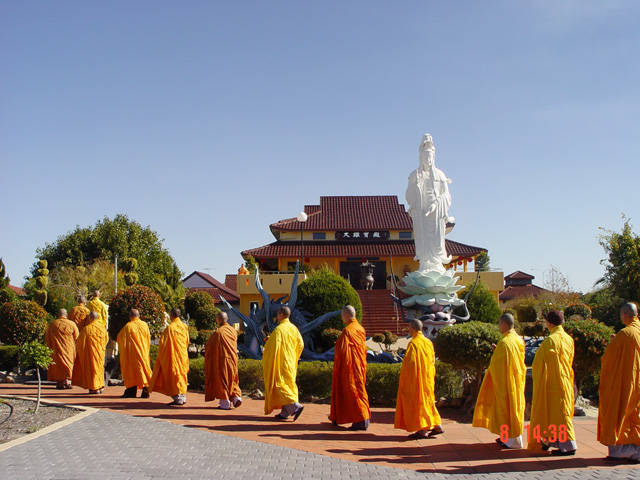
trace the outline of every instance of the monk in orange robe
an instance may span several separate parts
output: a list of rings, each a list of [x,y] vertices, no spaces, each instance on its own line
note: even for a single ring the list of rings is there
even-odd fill
[[[96,312],[90,312],[85,328],[81,331],[77,341],[77,351],[72,380],[73,384],[88,390],[90,394],[102,394],[105,385],[104,368],[105,352],[108,341],[108,334],[106,329],[99,320],[99,314]]]
[[[152,372],[150,366],[150,333],[147,323],[141,320],[139,312],[136,308],[129,311],[129,321],[120,331],[117,336],[117,341],[120,354],[120,364],[123,381],[126,388],[122,398],[136,398],[138,388],[142,388],[141,398],[149,398],[150,393],[148,387]]]
[[[78,298],[78,305],[72,308],[68,315],[68,319],[74,322],[77,326],[80,332],[84,328],[86,321],[88,318],[90,311],[86,306],[87,300],[83,295]]]
[[[356,317],[356,311],[353,306],[349,305],[342,309],[342,319],[347,326],[343,330],[336,343],[333,370],[330,412],[329,419],[336,425],[352,423],[348,430],[367,430],[371,415],[366,387],[367,354],[365,330],[359,323]]]
[[[224,312],[220,312],[216,318],[218,328],[210,337],[205,346],[205,402],[219,399],[219,409],[230,410],[232,403],[234,408],[240,407],[242,403],[241,392],[239,385],[237,345],[237,334],[235,328],[228,324],[228,315]]]
[[[149,392],[156,391],[172,397],[173,401],[167,405],[173,406],[180,406],[186,404],[187,378],[189,367],[188,351],[189,341],[188,326],[180,319],[181,311],[177,308],[173,308],[170,313],[171,322],[162,333],[159,343],[158,357],[155,363],[149,386]]]
[[[423,326],[421,320],[413,319],[409,324],[409,332],[412,338],[408,346],[402,364],[399,383],[394,428],[415,432],[408,436],[414,439],[430,437],[444,433],[441,423],[441,418],[435,404],[435,354],[432,342],[424,336],[422,330]]]
[[[597,440],[608,447],[608,455],[604,460],[612,462],[640,463],[640,322],[636,304],[626,303],[621,310],[621,320],[626,327],[619,332],[608,346],[601,359],[602,368],[600,378],[599,394],[600,402],[598,419]]]
[[[48,347],[53,349],[52,357],[53,363],[48,367],[47,378],[48,380],[57,382],[57,389],[72,389],[71,381],[74,363],[76,356],[76,341],[79,335],[79,330],[74,322],[68,320],[66,309],[59,309],[58,318],[47,328],[45,335],[45,342]]]

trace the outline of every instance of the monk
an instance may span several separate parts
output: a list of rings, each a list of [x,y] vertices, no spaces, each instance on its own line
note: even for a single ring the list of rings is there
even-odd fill
[[[348,429],[355,431],[368,429],[371,415],[366,388],[367,352],[365,331],[356,318],[356,309],[352,306],[347,304],[342,310],[342,319],[347,326],[343,330],[336,343],[333,370],[330,413],[329,418],[335,425],[353,423]]]
[[[93,292],[93,299],[87,304],[87,308],[91,311],[96,311],[100,316],[100,322],[108,329],[108,307],[100,298],[101,293],[98,289]]]
[[[288,307],[282,306],[277,313],[278,326],[273,330],[265,345],[262,359],[263,367],[263,374],[265,386],[265,414],[270,414],[275,408],[281,408],[281,412],[275,415],[276,419],[283,420],[293,416],[293,421],[297,420],[304,408],[298,401],[298,389],[296,384],[297,364],[304,347],[303,340],[296,326],[291,323],[289,319],[291,312]]]
[[[129,321],[120,331],[117,336],[117,341],[120,354],[120,364],[123,381],[125,388],[122,398],[135,398],[137,395],[137,390],[142,388],[141,398],[149,398],[150,395],[148,387],[152,372],[150,366],[150,333],[147,323],[141,320],[138,309],[131,309],[129,313]]]
[[[47,377],[48,381],[57,381],[56,389],[72,389],[71,381],[76,353],[76,341],[79,335],[79,330],[74,322],[68,320],[66,309],[60,309],[58,313],[58,317],[47,329],[45,335],[45,342],[48,347],[53,349],[52,357],[53,363],[48,367]]]
[[[103,394],[105,383],[104,371],[105,351],[108,341],[108,334],[106,329],[99,320],[99,314],[96,312],[90,312],[85,328],[81,331],[77,341],[77,351],[72,380],[73,384],[85,389],[89,390],[89,394]]]
[[[608,346],[601,359],[601,369],[599,392],[600,403],[598,415],[597,440],[608,447],[608,455],[606,461],[617,462],[640,463],[640,322],[636,305],[632,303],[625,303],[621,309],[621,320],[626,327],[619,332]]]
[[[167,405],[174,406],[181,406],[186,404],[187,376],[189,369],[188,349],[189,343],[188,326],[180,319],[181,313],[180,308],[173,308],[170,313],[171,322],[165,329],[160,337],[158,355],[150,382],[149,392],[156,391],[172,397],[172,401]]]
[[[209,338],[205,346],[205,403],[219,398],[219,409],[230,410],[232,403],[234,408],[240,407],[242,403],[241,392],[239,385],[238,369],[237,336],[235,328],[228,324],[228,317],[226,312],[220,312],[216,318],[218,328]]]
[[[526,377],[525,354],[525,345],[523,340],[514,329],[515,321],[513,315],[506,313],[499,318],[499,328],[503,337],[496,346],[477,398],[472,426],[485,428],[493,433],[501,436],[495,441],[505,448],[518,449],[523,448],[522,435],[524,422],[525,404],[525,381]]]
[[[415,432],[408,436],[413,439],[418,439],[435,436],[444,433],[441,423],[441,418],[435,404],[435,354],[432,342],[424,336],[422,331],[423,327],[421,320],[413,319],[409,324],[409,332],[412,338],[408,346],[402,363],[397,398],[394,428]]]
[[[74,322],[77,326],[80,332],[84,327],[87,319],[89,315],[90,311],[86,306],[87,300],[83,295],[78,298],[78,305],[72,308],[68,315],[68,319]]]
[[[533,391],[529,432],[528,449],[533,452],[546,451],[553,447],[552,455],[561,456],[575,455],[577,448],[572,421],[574,410],[574,374],[572,366],[574,355],[574,340],[563,330],[564,316],[562,311],[552,310],[546,316],[546,327],[550,329],[550,334],[540,345],[536,353],[532,366]]]

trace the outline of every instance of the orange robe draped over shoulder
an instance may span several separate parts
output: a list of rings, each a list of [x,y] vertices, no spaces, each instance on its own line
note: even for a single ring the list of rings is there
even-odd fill
[[[560,434],[555,433],[566,429],[566,440],[575,440],[575,435],[572,420],[574,412],[574,374],[572,365],[574,356],[574,342],[561,325],[552,328],[549,335],[540,345],[536,353],[532,366],[533,393],[529,429],[529,439],[528,450],[536,452],[542,450],[539,440],[534,432],[539,431],[542,439],[552,437],[558,438]]]
[[[241,396],[241,391],[239,386],[237,344],[237,334],[235,328],[228,324],[222,324],[211,336],[208,340],[205,347],[205,401],[211,401],[217,399],[228,399]]]
[[[88,308],[83,305],[77,305],[71,309],[68,315],[68,319],[74,322],[80,331],[84,328],[87,318],[90,312]]]
[[[72,380],[73,385],[90,390],[97,390],[105,386],[104,379],[104,368],[105,352],[108,341],[108,334],[106,329],[99,320],[96,319],[85,326],[85,328],[81,331],[77,341],[77,351]]]
[[[117,335],[117,341],[119,349],[121,371],[124,384],[127,389],[136,386],[140,388],[148,387],[151,376],[150,359],[149,355],[150,351],[150,334],[148,326],[145,322],[138,318],[128,322]]]
[[[172,397],[177,395],[186,393],[187,389],[187,376],[189,369],[188,349],[189,343],[189,339],[188,328],[180,318],[175,318],[162,333],[159,343],[158,355],[149,385],[149,392],[156,391]]]
[[[397,399],[394,427],[411,432],[422,430],[430,430],[441,424],[441,418],[435,404],[435,355],[432,342],[424,336],[422,332],[417,332],[408,345],[401,369]]]
[[[329,419],[337,424],[356,423],[369,419],[371,415],[366,387],[367,353],[365,331],[355,317],[342,332],[336,343],[333,370],[330,412]]]
[[[45,335],[45,342],[48,347],[53,349],[52,358],[54,363],[49,366],[47,374],[47,379],[51,381],[58,381],[67,380],[72,378],[73,368],[76,355],[76,341],[79,335],[79,331],[75,323],[65,318],[58,318],[47,329]]]
[[[601,443],[608,446],[633,444],[640,445],[640,320],[635,316],[627,327],[621,330],[610,343],[601,359],[602,366],[599,389],[600,403],[598,417],[597,439]]]

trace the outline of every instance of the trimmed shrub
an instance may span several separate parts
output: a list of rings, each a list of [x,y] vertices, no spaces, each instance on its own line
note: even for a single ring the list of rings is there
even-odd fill
[[[399,384],[400,372],[402,365],[401,363],[393,364],[383,364],[369,363],[367,366],[367,375],[366,388],[371,403],[390,405],[394,403],[397,397],[397,393]]]
[[[323,343],[327,348],[331,348],[335,347],[337,340],[341,334],[341,330],[330,328],[326,328],[328,329],[323,330],[320,335]]]
[[[4,345],[0,347],[0,371],[11,371],[18,366],[19,360],[20,347],[16,345]]]
[[[469,311],[471,320],[485,323],[498,324],[498,320],[502,313],[495,295],[489,291],[487,285],[481,281],[479,281],[468,298],[467,301],[467,307]],[[465,288],[458,293],[458,298],[464,298],[474,285],[469,283]],[[462,307],[457,307],[456,313],[462,315],[464,312]]]
[[[261,360],[249,359],[239,359],[238,366],[239,380],[240,388],[244,391],[251,392],[258,389],[264,392],[264,384],[262,364]]]
[[[150,347],[150,366],[153,371],[153,369],[158,356],[159,346],[157,345],[151,344]]]
[[[527,304],[521,304],[516,307],[516,313],[515,315],[518,322],[522,324],[527,323],[535,323],[538,319],[537,310],[533,305]]]
[[[463,383],[464,377],[460,370],[456,369],[448,363],[436,359],[435,394],[436,401],[441,398],[458,398],[462,396],[463,390]]]
[[[448,363],[453,367],[461,370],[473,380],[471,387],[471,394],[465,406],[469,407],[474,404],[481,384],[484,371],[488,368],[493,351],[492,345],[496,344],[501,340],[502,336],[497,326],[477,321],[448,326],[440,330],[435,338],[434,345],[437,358],[444,362]]]
[[[311,362],[300,362],[298,366],[296,382],[299,390],[299,395],[304,399],[310,399],[311,397],[326,398],[331,396],[331,390],[333,371],[333,363],[329,362],[313,361]]]
[[[188,328],[189,342],[190,344],[194,344],[198,336],[198,330],[193,326],[189,325]]]
[[[129,320],[129,311],[136,308],[139,311],[141,320],[148,324],[150,332],[152,338],[157,338],[165,327],[165,318],[164,305],[158,294],[148,287],[141,285],[134,285],[127,289],[118,293],[112,300],[109,307],[109,333],[112,339],[116,339],[118,334],[122,328]]]
[[[572,317],[577,315],[584,319],[590,318],[592,312],[590,307],[585,304],[582,303],[578,304],[574,304],[567,307],[564,311],[564,315],[566,319],[570,319]]]
[[[575,319],[565,322],[563,326],[565,330],[574,340],[575,350],[573,366],[578,393],[581,393],[582,385],[589,376],[599,373],[601,366],[601,357],[611,340],[611,337],[614,333],[614,329],[604,324],[592,319]]]
[[[310,277],[301,283],[297,289],[298,306],[310,313],[312,317],[316,318],[331,311],[340,310],[347,305],[352,305],[356,310],[356,316],[359,322],[362,323],[362,304],[356,291],[345,279],[335,273],[326,266],[313,272]],[[340,314],[324,322],[319,328],[319,332],[330,328],[342,330],[345,326]]]
[[[48,322],[51,318],[47,312],[39,305],[35,302],[18,300],[18,301],[5,303],[0,308],[0,342],[7,344],[16,345],[20,346],[30,341],[43,341],[46,330],[48,326]]]
[[[200,347],[204,347],[204,346],[214,331],[212,330],[199,330],[195,340],[192,343]]]
[[[216,308],[213,299],[208,293],[201,291],[198,291],[187,294],[184,301],[185,313],[189,315],[190,319],[194,321],[195,327],[199,330],[214,330],[217,326],[216,317],[220,310]]]
[[[189,388],[199,390],[203,390],[205,385],[205,376],[204,361],[204,357],[200,356],[189,360],[189,365],[188,380]]]

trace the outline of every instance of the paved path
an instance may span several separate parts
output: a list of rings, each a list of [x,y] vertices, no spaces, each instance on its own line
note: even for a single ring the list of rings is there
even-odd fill
[[[97,412],[62,428],[0,452],[0,479],[81,479],[214,478],[220,475],[257,479],[365,478],[490,479],[542,479],[551,476],[561,479],[640,479],[640,468],[624,466],[610,467],[602,461],[606,449],[595,442],[595,420],[591,418],[576,418],[579,449],[577,457],[530,456],[527,451],[508,451],[500,449],[489,432],[450,420],[445,421],[446,434],[430,441],[407,440],[404,433],[393,429],[391,409],[374,409],[372,426],[368,432],[350,432],[335,428],[327,421],[328,406],[308,404],[298,422],[277,422],[270,416],[262,415],[263,402],[247,399],[239,410],[226,412],[212,409],[210,403],[205,404],[201,394],[189,392],[187,406],[179,408],[166,406],[167,397],[154,393],[149,400],[119,398],[122,388],[109,387],[103,396],[90,396],[79,389],[61,391],[45,389],[45,398],[100,408]],[[35,387],[20,385],[0,385],[0,394],[30,395],[35,391]]]

